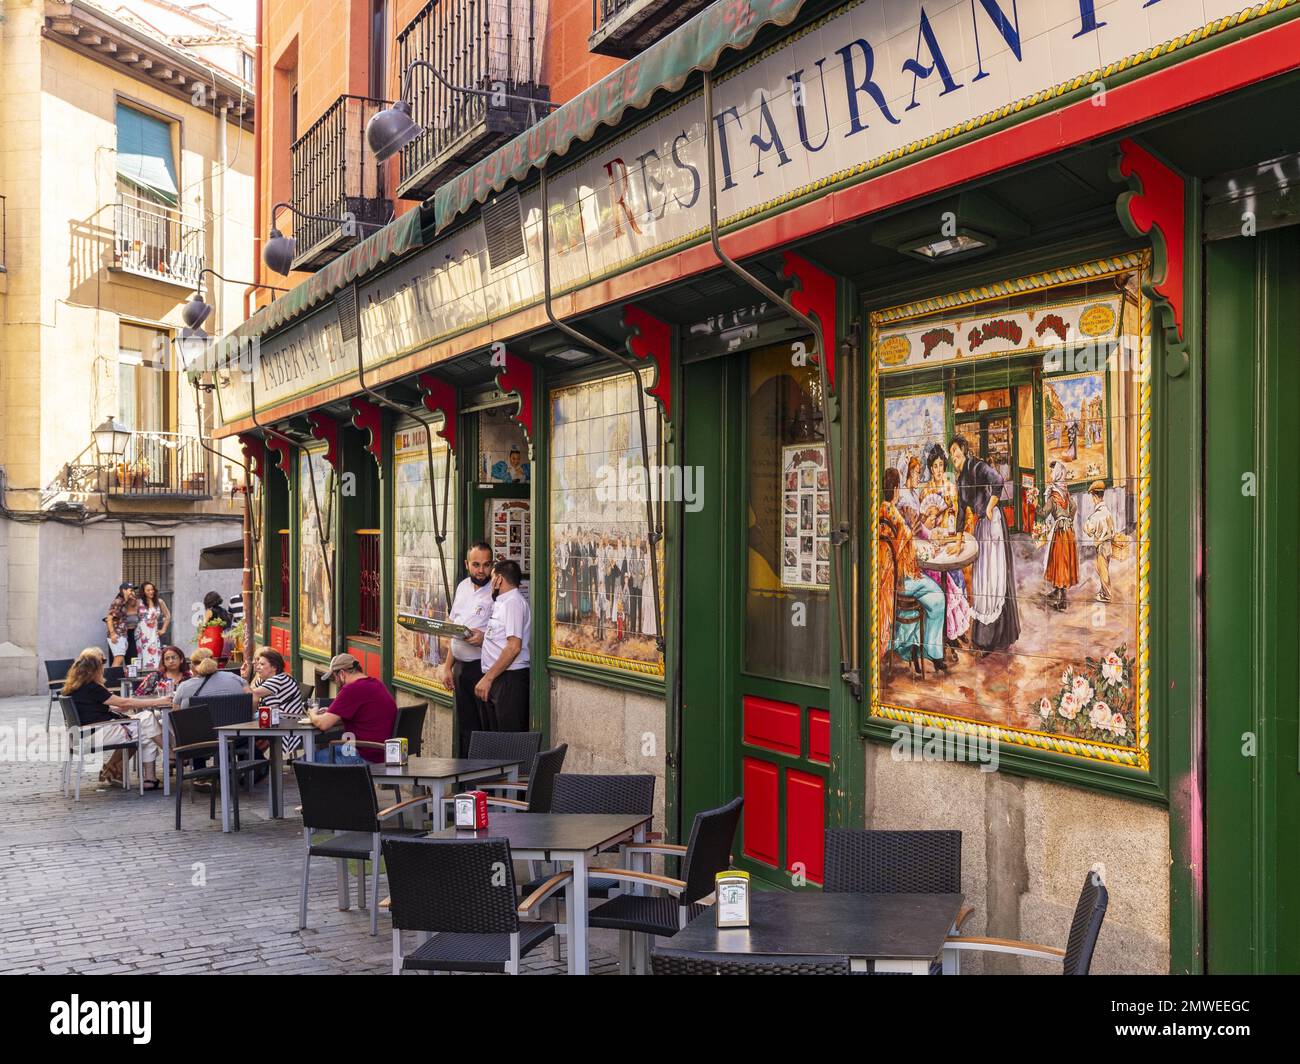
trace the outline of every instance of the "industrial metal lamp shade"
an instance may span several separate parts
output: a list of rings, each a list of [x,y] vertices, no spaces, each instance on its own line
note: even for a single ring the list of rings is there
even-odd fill
[[[124,454],[131,434],[129,429],[116,422],[113,415],[109,415],[107,419],[93,430],[93,434],[98,451],[105,455],[120,456]]]
[[[284,236],[278,229],[272,228],[268,239],[264,245],[263,252],[263,260],[268,269],[283,276],[288,276],[292,271],[292,264],[296,254],[296,239]]]
[[[420,135],[422,131],[412,120],[410,104],[403,100],[374,114],[367,123],[366,132],[367,142],[378,162],[384,162]]]
[[[210,315],[213,310],[212,306],[203,301],[200,295],[196,293],[192,300],[182,309],[182,320],[188,329],[197,330]]]

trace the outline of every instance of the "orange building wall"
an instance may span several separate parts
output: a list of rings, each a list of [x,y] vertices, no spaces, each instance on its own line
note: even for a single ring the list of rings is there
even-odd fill
[[[272,205],[291,198],[289,75],[297,68],[299,137],[343,94],[367,95],[369,83],[368,28],[370,0],[263,0],[258,50],[262,81],[258,107],[258,135],[261,140],[261,169],[257,176],[261,221],[256,247],[255,281],[287,289],[307,279],[308,274],[298,272],[286,279],[267,271],[260,261],[261,245],[270,229]],[[621,61],[588,53],[586,41],[591,31],[591,0],[551,0],[546,35],[541,45],[542,75],[555,102],[565,102],[620,65]],[[386,98],[395,99],[399,91],[396,36],[423,8],[428,0],[390,0],[390,33]],[[416,202],[397,199],[394,193],[400,164],[390,161],[386,173],[388,198],[393,199],[397,216],[415,208]],[[292,234],[294,215],[283,209],[276,220],[281,233]],[[269,293],[261,289],[254,299],[259,306],[269,302]]]

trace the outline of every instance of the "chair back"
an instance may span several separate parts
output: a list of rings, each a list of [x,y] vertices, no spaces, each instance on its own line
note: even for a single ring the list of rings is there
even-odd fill
[[[551,813],[576,814],[623,814],[628,815],[649,814],[653,812],[655,777],[649,774],[629,775],[589,775],[561,773],[555,777]]]
[[[526,797],[528,807],[527,811],[531,813],[548,813],[552,811],[552,805],[555,780],[559,773],[567,752],[567,744],[560,744],[558,747],[538,753],[532,762],[529,778]]]
[[[71,697],[60,695],[58,699],[66,728],[70,731],[77,729],[82,725],[77,708]]]
[[[117,693],[122,681],[127,677],[127,670],[125,666],[105,666],[104,673],[103,685],[112,692]]]
[[[959,893],[961,889],[961,832],[956,830],[887,830],[827,829],[825,833],[825,875],[823,890],[828,893],[892,894],[897,893]]]
[[[218,737],[215,731],[210,711],[206,705],[198,704],[182,709],[172,710],[167,716],[177,748],[194,744],[216,742]],[[206,752],[193,756],[209,756]]]
[[[351,831],[373,833],[378,829],[378,808],[370,768],[363,764],[323,764],[297,759],[293,763],[302,806],[302,819],[305,827],[316,830]]]
[[[65,680],[68,673],[76,659],[45,659],[44,664],[47,675],[48,684],[60,683]]]
[[[721,807],[698,813],[693,822],[683,862],[682,879],[688,884],[678,899],[683,904],[688,904],[714,892],[716,874],[728,869],[731,864],[731,850],[743,806],[743,797],[738,797]]]
[[[1089,975],[1091,960],[1108,905],[1108,892],[1099,875],[1090,871],[1085,879],[1071,924],[1063,966],[1063,975]]]
[[[218,727],[234,724],[244,724],[254,719],[255,715],[251,693],[241,694],[191,697],[188,707],[203,706],[208,709],[213,727]]]
[[[509,841],[499,838],[469,839],[408,838],[395,836],[382,838],[382,849],[389,890],[393,929],[438,932],[489,934],[500,933],[510,934],[517,931],[516,892]]]
[[[421,756],[421,747],[423,728],[428,708],[427,702],[413,705],[399,706],[395,720],[392,738],[407,738],[409,756],[416,757]]]
[[[492,759],[499,758],[519,761],[521,765],[529,765],[541,749],[542,734],[538,732],[501,732],[477,731],[470,734],[468,753],[470,759]]]
[[[847,958],[787,956],[759,958],[728,957],[728,959],[710,960],[703,957],[665,956],[655,952],[650,956],[653,975],[850,975],[850,968]]]

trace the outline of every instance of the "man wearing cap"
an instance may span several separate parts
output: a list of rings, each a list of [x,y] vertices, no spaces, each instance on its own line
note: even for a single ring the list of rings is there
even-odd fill
[[[327,710],[308,713],[314,726],[324,732],[342,724],[348,735],[357,741],[382,744],[392,737],[397,714],[397,705],[392,695],[381,681],[363,673],[358,662],[351,654],[341,653],[333,657],[329,664],[329,679],[339,685],[339,690]],[[382,762],[385,756],[382,748],[357,746],[355,754],[325,749],[316,753],[316,761],[342,763]]]
[[[486,708],[474,691],[482,676],[481,663],[483,632],[493,611],[492,566],[493,557],[491,547],[485,542],[475,542],[467,551],[465,565],[468,575],[457,587],[448,620],[471,629],[470,639],[455,638],[451,640],[451,653],[443,661],[439,674],[440,683],[454,690],[459,756],[467,758],[470,736],[474,731],[487,730]]]
[[[119,667],[123,665],[129,649],[128,642],[129,629],[127,618],[128,612],[134,612],[136,607],[135,592],[133,585],[127,581],[119,585],[118,593],[108,608],[105,619],[108,643],[112,656],[112,667]]]
[[[528,601],[519,589],[522,573],[517,562],[507,560],[494,563],[492,580],[494,603],[491,615],[483,634],[481,664],[483,673],[474,693],[487,704],[487,721],[489,730],[518,732],[528,730],[529,715],[531,615]]]
[[[1100,602],[1111,602],[1111,585],[1109,565],[1114,549],[1116,530],[1114,518],[1109,511],[1105,499],[1106,486],[1103,480],[1096,480],[1088,487],[1089,494],[1097,504],[1084,524],[1084,532],[1096,545],[1096,569],[1100,588],[1095,598]]]

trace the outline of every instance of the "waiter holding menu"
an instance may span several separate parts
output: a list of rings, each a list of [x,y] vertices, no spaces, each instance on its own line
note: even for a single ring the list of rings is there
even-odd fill
[[[448,621],[472,629],[470,638],[451,638],[451,655],[444,657],[439,676],[440,683],[453,690],[459,739],[458,752],[460,757],[467,757],[471,732],[489,730],[486,708],[474,691],[482,676],[480,664],[483,633],[493,609],[493,595],[491,581],[493,558],[490,546],[484,542],[476,542],[468,548],[465,564],[468,575],[457,586]]]

